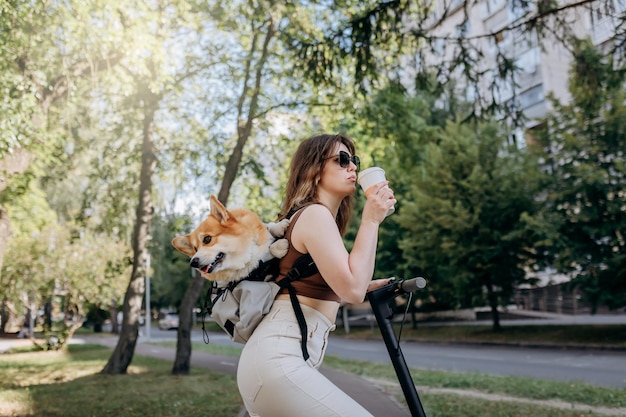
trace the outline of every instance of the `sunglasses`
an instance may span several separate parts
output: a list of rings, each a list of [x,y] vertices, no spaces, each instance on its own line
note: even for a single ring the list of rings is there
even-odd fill
[[[337,158],[336,160],[339,164],[341,168],[348,168],[351,161],[356,167],[357,173],[360,169],[360,158],[355,155],[351,155],[344,151],[339,151],[338,155],[334,155],[325,159]]]

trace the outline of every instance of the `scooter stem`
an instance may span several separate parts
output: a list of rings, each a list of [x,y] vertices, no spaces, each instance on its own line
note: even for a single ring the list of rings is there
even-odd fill
[[[426,417],[425,413],[420,400],[412,378],[399,344],[392,325],[393,312],[389,304],[394,299],[404,292],[401,281],[388,284],[381,288],[368,293],[368,297],[383,338],[407,403],[412,417]]]

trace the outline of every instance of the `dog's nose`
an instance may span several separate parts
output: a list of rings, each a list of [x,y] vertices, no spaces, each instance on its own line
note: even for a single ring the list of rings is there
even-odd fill
[[[199,266],[199,259],[196,257],[195,257],[191,259],[190,264],[191,267],[196,268]]]

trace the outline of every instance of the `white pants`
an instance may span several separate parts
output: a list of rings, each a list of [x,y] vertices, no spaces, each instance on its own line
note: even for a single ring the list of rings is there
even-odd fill
[[[254,417],[373,417],[369,412],[342,391],[317,370],[323,361],[329,334],[336,327],[327,318],[316,310],[301,304],[308,326],[308,338],[307,345],[310,358],[305,362],[302,355],[301,344],[301,334],[290,300],[276,300],[270,311],[256,329],[242,351],[238,365],[237,380],[239,390],[249,414]]]

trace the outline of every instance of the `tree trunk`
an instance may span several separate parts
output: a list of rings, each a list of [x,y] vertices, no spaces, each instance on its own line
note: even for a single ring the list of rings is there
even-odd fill
[[[489,304],[491,308],[492,318],[492,330],[495,332],[499,332],[501,329],[499,313],[498,306],[498,298],[493,289],[493,285],[492,284],[490,276],[487,280],[487,284],[488,298]]]
[[[243,154],[243,149],[252,132],[253,122],[256,116],[258,108],[258,99],[261,92],[261,87],[264,66],[267,60],[270,42],[275,33],[271,18],[268,23],[267,31],[263,32],[262,27],[255,35],[250,48],[247,62],[245,79],[238,106],[238,140],[230,155],[217,199],[224,204],[227,202],[231,187],[236,177]],[[176,357],[173,370],[173,374],[188,374],[191,352],[191,326],[192,322],[190,318],[183,320],[184,314],[190,314],[197,301],[205,280],[198,274],[194,274],[192,281],[186,291],[181,304]],[[261,55],[254,69],[252,67],[253,58],[256,53],[256,40],[259,33],[265,33]],[[251,97],[246,116],[244,114],[244,103],[247,97]],[[250,86],[248,81],[254,77],[254,85]]]
[[[6,306],[7,302],[6,298],[4,299],[3,299],[0,305],[0,333],[6,333],[7,323],[9,315],[9,311],[7,307]]]
[[[11,225],[10,218],[8,212],[3,208],[5,207],[0,206],[0,274],[1,274],[3,262],[4,255],[6,251],[11,233]]]
[[[172,373],[176,375],[188,375],[190,370],[191,346],[191,329],[193,322],[193,309],[204,285],[206,281],[200,274],[194,271],[191,283],[187,290],[181,303],[181,307],[179,313],[179,326],[177,332],[177,347],[175,361],[173,366]]]
[[[19,322],[17,313],[14,305],[9,301],[5,298],[2,302],[2,304],[0,307],[0,315],[2,322],[1,324],[2,328],[2,333],[13,333],[17,331],[21,328],[21,324]]]
[[[116,299],[112,299],[109,308],[109,312],[111,323],[111,333],[114,334],[119,334],[120,330],[120,323],[118,322],[117,315],[117,304],[115,300]]]
[[[145,289],[146,263],[148,252],[147,244],[150,237],[149,229],[153,214],[152,199],[153,175],[156,165],[156,158],[154,153],[153,136],[154,120],[158,99],[145,87],[139,90],[145,94],[145,106],[143,126],[143,135],[139,197],[133,240],[133,267],[130,281],[124,298],[122,327],[120,336],[116,347],[108,362],[101,372],[105,374],[125,374],[132,360],[138,337],[139,320]]]

